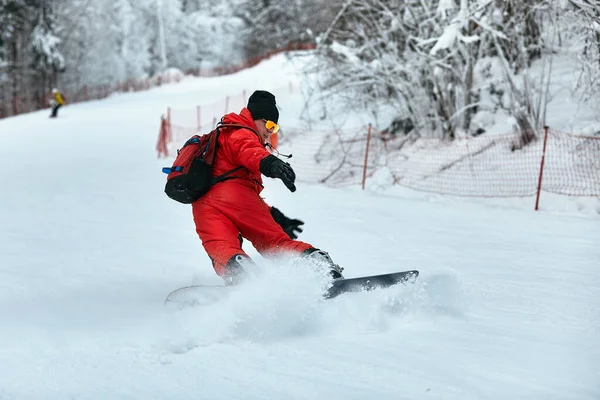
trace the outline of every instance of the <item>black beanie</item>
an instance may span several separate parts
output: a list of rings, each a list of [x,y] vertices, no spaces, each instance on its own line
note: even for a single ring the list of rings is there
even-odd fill
[[[278,123],[279,112],[276,106],[275,96],[267,91],[257,90],[249,98],[247,107],[251,114],[254,120],[258,120],[263,119],[272,121]]]

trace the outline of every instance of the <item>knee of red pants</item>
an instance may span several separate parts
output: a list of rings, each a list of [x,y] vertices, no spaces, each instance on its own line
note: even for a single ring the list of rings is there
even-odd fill
[[[232,221],[216,208],[210,205],[205,201],[199,201],[192,204],[193,215],[197,233],[205,250],[212,261],[216,273],[221,276],[226,272],[225,267],[227,263],[234,255],[239,254],[246,255],[241,248],[241,242],[239,236],[239,230]]]
[[[247,238],[260,253],[264,255],[273,256],[282,253],[296,254],[314,246],[310,244],[296,240],[292,240],[274,220],[270,214],[268,207],[257,207],[256,212],[249,215],[242,215],[236,222],[245,238]]]

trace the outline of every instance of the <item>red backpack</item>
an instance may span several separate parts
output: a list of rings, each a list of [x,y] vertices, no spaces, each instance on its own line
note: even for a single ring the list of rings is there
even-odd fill
[[[190,204],[202,197],[214,184],[227,180],[229,175],[244,167],[239,166],[217,177],[212,176],[211,169],[216,153],[218,145],[218,139],[221,128],[234,127],[238,127],[251,128],[236,124],[219,124],[214,130],[207,134],[201,135],[195,135],[188,140],[179,151],[172,167],[165,167],[161,170],[168,175],[165,187],[165,192],[169,198],[184,204]]]

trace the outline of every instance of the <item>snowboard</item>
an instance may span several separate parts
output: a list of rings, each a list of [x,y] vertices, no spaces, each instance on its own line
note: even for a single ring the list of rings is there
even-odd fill
[[[229,294],[229,290],[235,286],[231,286],[215,284],[213,285],[192,285],[179,288],[169,293],[164,302],[165,305],[170,305],[175,306],[181,309],[203,305],[209,305],[215,303],[224,298]]]
[[[325,298],[330,299],[338,296],[344,293],[351,292],[367,291],[379,288],[386,288],[397,284],[404,283],[414,282],[419,275],[419,271],[415,270],[408,270],[410,271],[405,271],[378,275],[350,278],[335,280],[332,285],[327,291],[324,296]]]
[[[344,293],[351,292],[367,291],[379,288],[386,288],[397,284],[413,282],[419,276],[419,271],[415,270],[397,272],[371,276],[365,276],[335,280],[322,296],[326,299],[330,299],[338,296]],[[235,286],[217,285],[193,285],[180,288],[175,290],[168,295],[165,300],[165,305],[174,305],[181,309],[196,306],[213,304],[226,297]]]

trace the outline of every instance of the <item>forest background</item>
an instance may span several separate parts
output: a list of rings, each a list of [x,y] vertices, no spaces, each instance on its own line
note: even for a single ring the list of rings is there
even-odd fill
[[[529,134],[545,124],[546,106],[553,96],[550,90],[555,56],[567,52],[578,68],[572,89],[581,102],[593,107],[600,104],[600,4],[595,0],[205,0],[0,0],[0,118],[10,115],[15,97],[28,97],[39,108],[47,107],[49,93],[54,86],[67,93],[89,86],[111,85],[133,79],[148,79],[176,69],[182,71],[233,65],[294,43],[316,46],[314,61],[308,65],[306,73],[318,72],[321,80],[312,95],[322,100],[330,98],[342,99],[348,107],[377,113],[383,103],[394,116],[390,129],[398,132],[437,137],[475,136],[483,133],[499,114],[509,118],[527,143]]]

